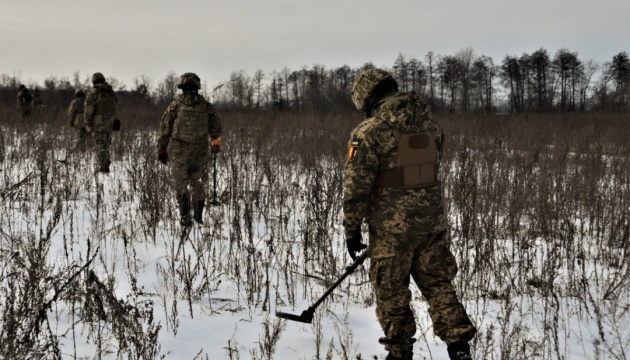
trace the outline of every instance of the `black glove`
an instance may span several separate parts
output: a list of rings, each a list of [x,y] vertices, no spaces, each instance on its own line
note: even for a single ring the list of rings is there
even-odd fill
[[[158,153],[158,159],[161,163],[166,164],[168,163],[168,155],[166,151],[167,150],[159,150]]]
[[[362,239],[361,230],[359,229],[353,231],[349,234],[346,235],[346,242],[347,250],[350,256],[354,260],[356,260],[357,255],[355,254],[367,248],[367,245],[362,243]]]

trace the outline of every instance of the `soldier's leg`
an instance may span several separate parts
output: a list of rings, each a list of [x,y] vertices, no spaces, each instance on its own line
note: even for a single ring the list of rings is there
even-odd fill
[[[379,258],[371,258],[370,275],[370,280],[374,288],[376,297],[376,314],[385,336],[378,341],[392,354],[399,357],[406,356],[414,341],[413,337],[416,331],[416,327],[414,315],[410,306],[411,294],[409,288],[410,274],[413,252],[402,252],[396,256]]]
[[[87,132],[84,127],[80,127],[76,128],[76,142],[78,143],[82,141],[84,142],[80,145],[79,150],[81,151],[85,150],[86,146],[86,142],[90,139],[87,139],[83,140],[83,139],[87,134]]]
[[[429,308],[428,310],[432,320],[435,334],[448,344],[460,341],[469,341],[475,335],[476,331],[457,295],[452,282],[457,272],[457,266],[455,258],[449,249],[445,231],[435,235],[426,247],[422,246],[416,249],[411,273],[415,282],[428,302]]]
[[[108,171],[111,163],[111,156],[110,152],[111,142],[111,131],[107,131],[109,132],[106,132],[104,145],[102,157],[102,161],[101,165],[103,169]]]
[[[194,220],[203,225],[203,211],[205,204],[205,200],[206,196],[204,186],[208,180],[208,147],[205,143],[196,147],[191,155],[191,175],[192,197],[192,203],[194,207]]]
[[[177,141],[173,141],[171,145],[171,154],[170,158],[171,162],[171,170],[173,178],[173,183],[179,208],[180,216],[180,221],[183,226],[190,226],[192,222],[190,213],[191,201],[191,195],[189,190],[189,186],[191,182],[191,168],[187,154],[188,153],[187,144]]]
[[[109,172],[110,158],[110,148],[111,136],[109,132],[94,132],[94,140],[95,146],[97,167],[97,171],[105,172]]]

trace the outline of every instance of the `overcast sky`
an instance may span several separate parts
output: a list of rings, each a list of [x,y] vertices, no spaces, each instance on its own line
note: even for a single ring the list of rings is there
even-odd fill
[[[170,70],[178,74],[189,71],[195,72],[211,86],[229,78],[231,72],[243,70],[250,76],[259,69],[268,74],[286,67],[293,70],[319,63],[329,68],[347,65],[357,67],[370,61],[379,66],[391,66],[399,53],[422,60],[429,50],[441,55],[453,55],[463,48],[472,47],[477,55],[488,55],[499,65],[506,55],[522,55],[544,47],[552,55],[562,47],[577,52],[581,60],[593,59],[603,63],[622,51],[630,51],[630,0],[532,0],[524,1],[502,0],[382,0],[196,0],[164,1],[158,0],[92,1],[44,0],[28,1],[0,0],[0,73],[19,74],[23,82],[37,81],[41,85],[47,76],[70,77],[77,70],[83,77],[96,71],[115,77],[129,85],[134,77],[146,74],[158,83]]]

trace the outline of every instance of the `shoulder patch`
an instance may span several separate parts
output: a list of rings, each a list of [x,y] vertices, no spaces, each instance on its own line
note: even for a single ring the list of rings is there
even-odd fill
[[[355,159],[357,155],[359,144],[360,146],[361,139],[356,136],[354,136],[351,141],[350,144],[348,151],[348,156],[346,160],[351,161]]]

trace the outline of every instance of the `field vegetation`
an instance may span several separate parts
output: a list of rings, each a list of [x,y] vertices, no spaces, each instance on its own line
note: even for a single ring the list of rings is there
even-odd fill
[[[237,76],[215,94],[223,125],[223,149],[217,159],[217,207],[208,207],[203,225],[182,236],[169,168],[156,161],[158,121],[174,91],[168,77],[152,91],[149,79],[140,79],[133,90],[119,92],[118,116],[124,127],[113,136],[111,174],[94,174],[94,155],[89,145],[70,154],[77,137],[64,118],[75,87],[86,87],[77,74],[76,86],[51,79],[43,93],[45,106],[23,120],[14,109],[17,83],[0,90],[0,359],[129,359],[182,358],[182,351],[192,351],[194,359],[372,359],[383,353],[376,341],[380,333],[373,313],[374,299],[364,266],[348,278],[317,311],[312,326],[289,323],[273,316],[275,311],[299,313],[311,304],[343,273],[350,261],[343,244],[341,199],[346,146],[351,129],[363,118],[348,102],[347,82],[332,82],[339,93],[301,91],[260,94],[240,103]],[[630,130],[627,111],[628,87],[626,78],[598,111],[574,108],[557,97],[545,111],[511,100],[503,113],[498,105],[467,108],[436,102],[435,115],[447,135],[441,173],[450,225],[451,245],[460,266],[455,285],[480,334],[473,341],[474,359],[626,359],[630,358]],[[414,286],[418,331],[414,350],[419,358],[440,359],[446,357],[444,346],[433,336],[424,301]],[[174,348],[173,340],[190,337],[208,338],[203,343]],[[205,191],[211,198],[214,190],[209,180]],[[309,345],[290,343],[301,336]],[[317,73],[305,73],[314,85]],[[259,105],[252,99],[268,99]]]

